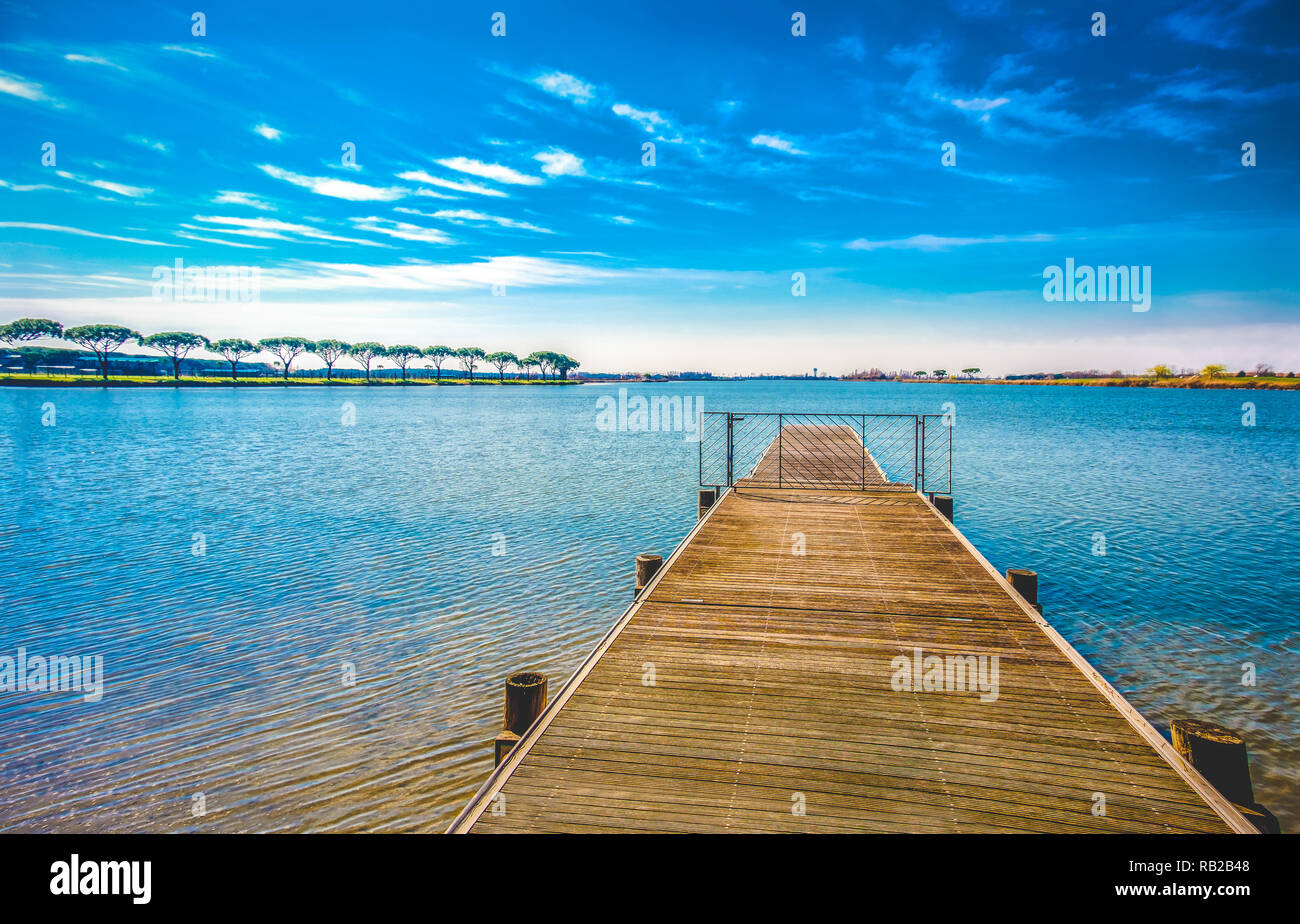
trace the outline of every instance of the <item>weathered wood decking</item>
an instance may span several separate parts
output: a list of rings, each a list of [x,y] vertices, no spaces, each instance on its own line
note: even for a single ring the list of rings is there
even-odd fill
[[[461,832],[1254,832],[1249,823],[1187,764],[989,565],[923,496],[907,490],[782,490],[755,488],[742,481],[709,511],[449,829]],[[787,433],[782,459],[825,484],[859,483],[860,472],[837,476],[825,459],[861,465],[861,442],[835,428],[807,428]],[[987,670],[985,692],[949,682],[940,689],[903,689],[898,657],[913,659],[983,656]]]

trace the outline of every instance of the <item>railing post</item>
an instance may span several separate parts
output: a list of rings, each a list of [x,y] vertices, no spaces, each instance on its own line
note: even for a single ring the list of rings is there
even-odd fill
[[[697,444],[698,452],[699,484],[703,485],[703,449],[706,437],[705,425],[707,418],[702,410],[698,411],[699,417],[698,431],[699,435],[699,439]]]
[[[727,486],[730,487],[733,483],[733,451],[734,447],[733,440],[733,412],[727,412]]]
[[[866,466],[867,448],[865,442],[865,433],[866,415],[860,415],[861,419],[861,489],[865,491],[866,485]]]
[[[783,487],[783,472],[782,468],[783,460],[783,413],[778,413],[778,488]]]
[[[914,490],[923,491],[925,486],[925,415],[914,418],[914,429],[916,436],[914,444]]]

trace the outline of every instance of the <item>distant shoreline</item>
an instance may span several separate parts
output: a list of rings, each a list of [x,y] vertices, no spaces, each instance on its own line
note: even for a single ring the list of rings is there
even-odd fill
[[[1057,386],[1210,389],[1224,390],[1237,389],[1264,390],[1300,390],[1300,378],[1270,377],[1228,377],[1205,379],[1197,377],[1158,379],[1150,377],[1133,376],[1120,379],[988,379],[907,380],[915,384],[962,384],[1042,385]]]
[[[717,377],[708,379],[580,379],[574,383],[592,385],[662,384],[689,385],[704,382],[790,381],[923,385],[984,385],[1108,387],[1263,390],[1300,390],[1300,378],[1276,377],[1227,377],[1208,379],[1197,377],[1175,377],[1164,379],[1140,376],[1096,379],[887,379],[843,378],[827,376],[814,378],[801,376],[781,377],[764,377],[742,378]]]
[[[264,377],[233,380],[228,378],[197,379],[183,377],[179,380],[168,378],[122,376],[107,379],[97,376],[56,376],[0,374],[0,386],[36,387],[193,388],[220,387],[350,387],[453,386],[470,387],[510,385],[549,386],[580,384],[574,379],[504,379],[476,379],[471,386],[469,380],[448,378],[441,380],[425,378],[401,380],[385,378],[368,381],[363,378],[292,378],[288,379]]]
[[[243,379],[182,377],[179,381],[166,377],[120,376],[105,380],[98,376],[58,376],[34,374],[0,374],[0,387],[98,387],[131,388],[284,387],[356,387],[445,386],[468,387],[514,385],[543,386],[585,385],[624,386],[629,384],[650,385],[689,385],[711,382],[788,381],[939,385],[995,385],[1152,388],[1231,390],[1300,390],[1300,377],[1226,377],[1207,379],[1199,377],[1174,377],[1163,379],[1139,376],[1120,378],[1090,379],[854,379],[831,377],[776,377],[688,379],[504,379],[476,378],[472,384],[464,378],[433,379],[424,377],[407,379],[377,378],[367,381],[362,378],[290,378],[252,377]]]

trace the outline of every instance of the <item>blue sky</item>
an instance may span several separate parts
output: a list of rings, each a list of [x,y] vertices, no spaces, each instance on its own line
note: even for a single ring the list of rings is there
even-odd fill
[[[1300,306],[1294,274],[1300,199],[1300,7],[1291,0],[1124,3],[1107,12],[1106,36],[1092,36],[1094,4],[913,0],[906,3],[456,3],[453,9],[389,3],[0,3],[0,317],[49,316],[69,324],[112,320],[147,332],[187,328],[213,337],[294,335],[570,352],[588,369],[706,369],[721,373],[979,366],[989,372],[1266,362],[1300,368]],[[1080,265],[1151,265],[1150,311],[1115,302],[1045,302],[1043,270],[1070,258]],[[180,258],[188,265],[258,267],[260,303],[155,300],[152,269]],[[205,13],[206,36],[191,35],[195,7]],[[1245,141],[1256,144],[1257,167],[1241,165]],[[806,36],[791,35],[793,12],[806,14]],[[792,273],[804,273],[806,296],[792,295]],[[505,36],[490,34],[496,11],[505,12]],[[940,163],[944,143],[956,145],[956,165]],[[55,165],[42,164],[43,143],[55,142]],[[655,143],[655,165],[643,165],[644,142]],[[342,163],[346,142],[356,145],[356,165]]]

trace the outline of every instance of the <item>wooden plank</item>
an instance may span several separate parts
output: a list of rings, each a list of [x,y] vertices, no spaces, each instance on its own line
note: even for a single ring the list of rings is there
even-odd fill
[[[967,540],[920,495],[891,485],[851,425],[797,423],[784,426],[749,474],[714,504],[449,829],[455,832],[771,831],[776,832],[1254,832],[1248,822],[1186,764],[1109,684],[1007,585]],[[932,671],[928,684],[908,667],[918,652]],[[778,478],[797,489],[771,488]]]

